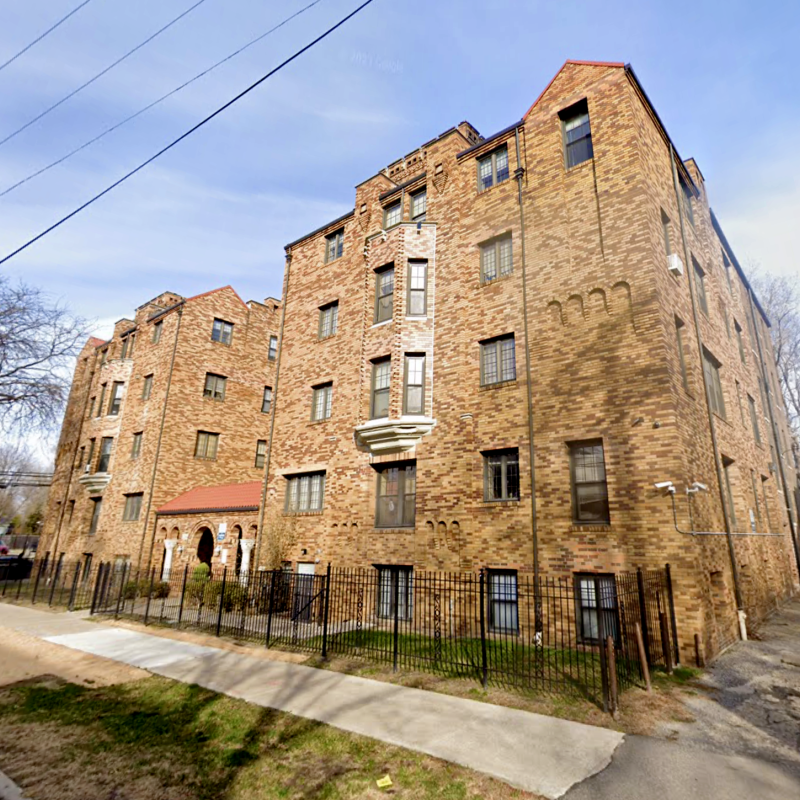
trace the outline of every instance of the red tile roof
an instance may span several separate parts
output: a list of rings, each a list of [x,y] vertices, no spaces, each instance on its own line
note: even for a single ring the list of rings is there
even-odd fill
[[[206,487],[197,487],[168,502],[156,510],[161,515],[187,514],[200,512],[257,510],[260,504],[262,485],[260,481],[244,483],[221,485]]]
[[[89,337],[88,344],[94,347],[98,347],[106,344],[106,341],[96,337]]]

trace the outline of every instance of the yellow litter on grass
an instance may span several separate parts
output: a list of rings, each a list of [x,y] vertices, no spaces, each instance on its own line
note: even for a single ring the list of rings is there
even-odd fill
[[[392,780],[388,774],[381,778],[376,781],[378,788],[388,788],[392,786]]]

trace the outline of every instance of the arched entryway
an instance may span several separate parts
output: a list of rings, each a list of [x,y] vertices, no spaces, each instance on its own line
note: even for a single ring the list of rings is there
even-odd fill
[[[241,526],[235,525],[232,530],[233,538],[236,543],[235,572],[236,576],[240,575],[242,562],[242,552],[241,541],[243,534]]]
[[[200,563],[204,563],[211,567],[211,561],[214,549],[214,541],[212,531],[207,527],[203,527],[200,532],[201,534],[197,549],[197,557]]]

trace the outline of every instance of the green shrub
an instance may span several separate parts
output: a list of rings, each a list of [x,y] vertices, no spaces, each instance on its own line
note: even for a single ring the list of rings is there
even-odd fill
[[[228,583],[225,588],[225,592],[223,600],[223,611],[229,612],[243,608],[246,605],[248,596],[246,589],[237,583]],[[215,581],[207,583],[203,596],[203,600],[204,604],[218,608],[222,591],[222,581]]]
[[[123,590],[123,598],[126,600],[132,600],[136,598],[146,598],[149,593],[151,597],[160,599],[168,597],[170,591],[170,587],[169,583],[160,581],[152,583],[152,592],[151,590],[151,578],[142,578],[138,581],[132,580],[127,582]]]
[[[167,598],[170,593],[170,583],[165,581],[161,581],[154,584],[153,587],[152,597],[158,599]]]
[[[208,580],[210,576],[210,568],[208,564],[204,563],[200,563],[193,569],[191,577],[192,581]]]

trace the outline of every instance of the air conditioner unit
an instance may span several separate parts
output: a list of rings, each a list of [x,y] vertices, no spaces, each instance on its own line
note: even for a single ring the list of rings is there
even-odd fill
[[[684,266],[682,261],[678,254],[673,253],[668,255],[667,259],[669,272],[676,276],[682,276],[684,273]]]

